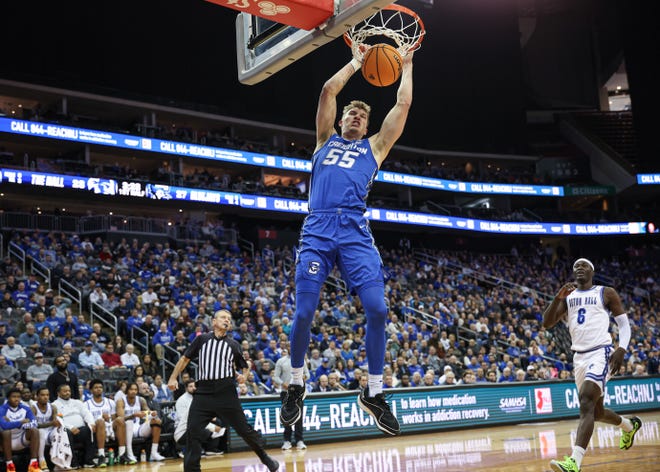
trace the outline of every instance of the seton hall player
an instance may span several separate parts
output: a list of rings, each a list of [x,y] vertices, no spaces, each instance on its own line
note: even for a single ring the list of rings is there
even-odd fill
[[[17,388],[11,388],[7,393],[7,400],[0,408],[0,428],[2,431],[2,441],[6,467],[6,472],[16,472],[16,468],[13,462],[13,451],[19,451],[28,447],[30,448],[31,460],[28,468],[28,472],[40,472],[40,467],[38,461],[39,439],[40,439],[35,416],[29,406],[21,402],[21,390]]]
[[[631,336],[631,331],[627,314],[625,313],[618,293],[612,287],[593,285],[594,265],[589,259],[581,258],[575,261],[573,267],[575,282],[565,284],[543,314],[543,325],[546,329],[554,326],[562,319],[567,320],[572,343],[571,349],[574,353],[574,375],[579,394],[580,408],[580,417],[576,440],[571,456],[566,456],[563,461],[554,460],[549,463],[554,472],[579,472],[583,457],[592,435],[595,421],[601,421],[621,428],[620,449],[629,449],[633,444],[635,434],[641,426],[641,421],[638,417],[625,418],[603,407],[603,397],[606,383],[609,377],[617,374],[622,364]],[[619,327],[619,346],[612,354],[612,339],[609,333],[610,321],[610,312]]]

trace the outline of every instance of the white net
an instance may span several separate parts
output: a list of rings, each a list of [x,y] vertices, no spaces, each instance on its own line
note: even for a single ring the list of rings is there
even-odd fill
[[[404,56],[410,51],[414,51],[420,47],[425,33],[424,25],[420,17],[415,13],[407,8],[394,4],[380,10],[376,13],[363,21],[355,25],[344,34],[345,42],[351,47],[354,57],[362,62],[363,52],[361,45],[372,44],[381,41],[374,37],[385,36],[394,42],[399,53]]]

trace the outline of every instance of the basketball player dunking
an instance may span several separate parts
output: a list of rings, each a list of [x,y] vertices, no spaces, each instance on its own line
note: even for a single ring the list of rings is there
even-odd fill
[[[576,284],[568,283],[561,288],[555,298],[543,314],[543,327],[548,328],[552,327],[567,316],[567,320],[572,342],[571,348],[574,353],[574,375],[579,394],[580,408],[580,419],[574,448],[571,456],[561,461],[554,460],[549,463],[554,472],[578,472],[586,449],[593,433],[595,420],[621,427],[620,449],[629,449],[633,444],[635,434],[641,426],[641,421],[638,417],[624,418],[603,406],[603,396],[606,383],[609,377],[617,374],[622,365],[631,335],[629,321],[617,291],[611,287],[593,285],[594,266],[588,259],[580,258],[574,262],[573,269]],[[614,318],[619,328],[619,345],[612,355],[611,338],[609,332],[610,312]]]
[[[400,427],[382,393],[382,379],[385,349],[385,328],[387,309],[384,298],[383,265],[365,216],[367,196],[379,168],[403,131],[412,99],[412,52],[404,56],[402,76],[398,90],[396,103],[386,116],[379,131],[366,140],[370,108],[365,102],[353,100],[344,108],[339,123],[341,134],[337,133],[334,127],[337,111],[336,97],[351,77],[361,66],[355,58],[339,70],[323,86],[317,107],[316,124],[317,145],[313,156],[309,201],[309,212],[301,229],[295,277],[296,289],[296,310],[290,337],[291,345],[292,379],[284,398],[280,416],[283,425],[292,425],[301,417],[305,391],[303,380],[303,365],[310,338],[310,328],[323,283],[336,262],[352,292],[359,296],[366,314],[366,347],[369,377],[368,387],[359,394],[358,404],[374,418],[379,429],[389,435],[400,435]]]

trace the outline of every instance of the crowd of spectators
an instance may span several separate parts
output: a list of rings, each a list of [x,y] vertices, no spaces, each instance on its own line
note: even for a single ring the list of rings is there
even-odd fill
[[[167,370],[197,335],[210,329],[212,313],[223,308],[232,312],[236,328],[233,334],[254,366],[249,375],[237,377],[240,395],[273,394],[277,383],[272,377],[277,363],[288,346],[295,301],[290,248],[269,249],[267,254],[250,254],[236,250],[222,252],[210,242],[179,248],[137,240],[113,242],[70,235],[49,233],[15,234],[10,239],[22,247],[28,255],[52,267],[54,280],[65,280],[81,291],[85,307],[95,302],[118,318],[118,332],[112,334],[72,313],[71,301],[47,288],[32,275],[26,277],[15,262],[7,258],[0,263],[0,347],[0,382],[10,383],[16,376],[9,363],[22,370],[21,358],[39,352],[49,357],[66,351],[75,367],[87,370],[126,368],[129,376],[147,378],[156,396],[168,396],[156,376]],[[564,378],[570,378],[572,358],[563,328],[543,330],[541,320],[548,296],[571,277],[569,256],[534,245],[506,254],[494,254],[425,250],[423,258],[408,250],[380,248],[388,277],[386,291],[390,309],[387,331],[385,385],[389,387]],[[310,390],[357,388],[366,369],[364,345],[365,318],[358,298],[330,285],[323,292],[313,324],[308,362]],[[595,260],[598,275],[612,281],[628,308],[634,334],[622,374],[658,373],[658,299],[657,266],[652,257],[636,257],[632,254]],[[136,347],[125,342],[132,337],[150,346],[149,352],[136,353]]]

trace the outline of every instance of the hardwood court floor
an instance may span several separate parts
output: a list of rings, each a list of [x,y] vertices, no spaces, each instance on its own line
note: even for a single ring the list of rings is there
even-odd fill
[[[409,435],[393,438],[388,437],[359,441],[310,445],[307,450],[286,452],[274,448],[269,451],[281,464],[280,471],[293,472],[384,472],[489,471],[550,472],[549,460],[569,454],[577,429],[577,420],[566,421],[515,425],[419,435]],[[639,414],[644,426],[636,435],[634,446],[628,451],[619,450],[619,428],[597,424],[592,440],[582,465],[582,472],[641,471],[645,472],[660,471],[660,411]],[[252,452],[241,452],[202,459],[202,470],[218,472],[268,472]],[[117,472],[180,472],[182,468],[181,460],[169,460],[159,464],[141,464],[131,467],[116,467]]]

